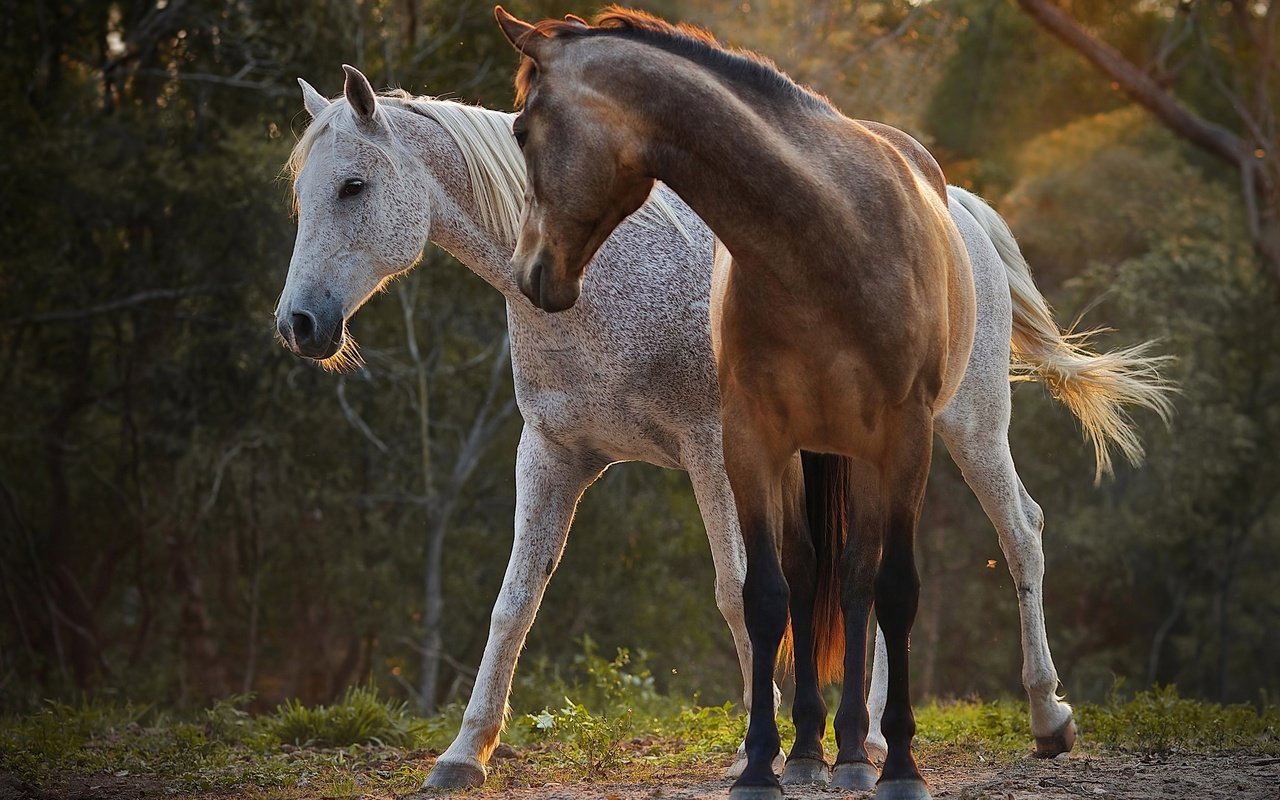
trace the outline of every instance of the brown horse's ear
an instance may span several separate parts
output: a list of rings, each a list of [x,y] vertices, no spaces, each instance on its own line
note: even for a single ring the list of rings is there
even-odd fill
[[[357,69],[344,63],[343,68],[346,74],[344,89],[344,95],[359,119],[364,122],[368,122],[372,120],[377,108],[376,96],[368,79]]]
[[[564,20],[580,27],[585,28],[590,26],[587,21],[581,17],[570,13],[565,15]]]
[[[500,4],[494,7],[494,16],[505,37],[516,50],[536,61],[541,44],[547,40],[547,35],[532,25],[515,17],[505,10]]]

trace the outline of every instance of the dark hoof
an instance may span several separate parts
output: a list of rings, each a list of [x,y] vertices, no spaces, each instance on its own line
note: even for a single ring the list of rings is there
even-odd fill
[[[1036,737],[1036,747],[1034,755],[1039,758],[1052,758],[1071,751],[1076,740],[1077,732],[1074,718],[1068,718],[1056,732],[1048,736]]]
[[[923,780],[915,779],[900,779],[879,782],[874,795],[874,800],[931,800],[931,797]]]
[[[833,770],[830,785],[834,788],[855,791],[868,791],[875,787],[879,774],[875,766],[868,762],[850,762],[848,763],[838,763]]]
[[[741,786],[735,785],[730,789],[729,800],[782,800],[783,794],[781,786]]]
[[[828,765],[820,759],[798,757],[787,760],[781,778],[781,784],[789,785],[827,784],[830,778]]]
[[[483,785],[487,777],[484,769],[473,764],[462,762],[451,762],[437,761],[423,784],[423,789],[454,789],[477,788]]]

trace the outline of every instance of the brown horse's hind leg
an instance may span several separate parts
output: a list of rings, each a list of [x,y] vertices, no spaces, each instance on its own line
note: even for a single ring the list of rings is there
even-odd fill
[[[889,673],[887,699],[882,725],[888,744],[888,750],[876,796],[917,800],[930,797],[911,753],[911,743],[915,730],[908,680],[908,643],[917,608],[920,583],[914,560],[914,541],[932,454],[932,413],[922,404],[917,408],[905,408],[899,412],[881,464],[881,498],[886,520],[883,555],[875,583],[875,605],[879,622],[886,638]]]
[[[789,591],[780,561],[779,542],[783,524],[782,477],[792,454],[770,444],[752,425],[751,405],[737,404],[726,394],[723,407],[725,468],[734,492],[747,560],[747,569],[743,590],[744,616],[752,648],[752,697],[765,699],[772,694],[774,666],[787,623]],[[730,800],[774,800],[783,796],[771,764],[781,745],[773,707],[767,702],[753,702],[745,743],[747,765],[731,789]]]
[[[862,460],[852,463],[850,479],[851,521],[849,535],[841,560],[841,572],[844,577],[841,594],[845,625],[844,689],[835,721],[835,731],[838,749],[837,760],[832,779],[832,786],[853,791],[868,791],[874,787],[878,774],[864,747],[870,721],[864,693],[868,622],[873,603],[875,578],[880,565],[884,523],[880,510],[879,476],[874,466]]]
[[[829,778],[823,747],[826,719],[826,706],[820,691],[814,637],[814,618],[817,581],[817,558],[813,539],[810,534],[805,495],[806,489],[800,458],[792,458],[783,481],[784,525],[782,544],[784,571],[790,592],[790,610],[796,685],[792,711],[797,733],[781,779],[782,784],[826,784]]]

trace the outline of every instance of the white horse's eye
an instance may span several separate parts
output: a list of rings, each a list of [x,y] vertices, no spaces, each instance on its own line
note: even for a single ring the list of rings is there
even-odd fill
[[[338,193],[340,198],[348,198],[359,194],[364,188],[364,182],[359,179],[351,179],[344,182]]]

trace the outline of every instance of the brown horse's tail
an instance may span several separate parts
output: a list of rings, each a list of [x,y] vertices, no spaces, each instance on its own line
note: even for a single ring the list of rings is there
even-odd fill
[[[807,521],[816,556],[815,601],[813,620],[814,651],[820,681],[824,684],[840,678],[843,673],[844,645],[844,622],[841,604],[841,584],[840,561],[849,534],[848,505],[851,461],[848,457],[802,452],[802,462],[805,488]],[[779,656],[779,660],[790,665],[793,645],[792,633],[789,625]]]
[[[1137,466],[1145,454],[1125,406],[1150,408],[1168,425],[1173,411],[1169,396],[1176,388],[1159,375],[1159,367],[1171,357],[1147,355],[1154,341],[1102,353],[1092,352],[1089,340],[1105,328],[1080,332],[1060,330],[1047,303],[1034,284],[1029,268],[1005,220],[980,197],[957,187],[948,187],[948,197],[973,215],[995,246],[1005,266],[1013,305],[1013,315],[1011,380],[1042,380],[1055,398],[1065,403],[1081,424],[1084,436],[1094,445],[1096,465],[1095,481],[1112,471],[1110,445],[1115,445],[1126,459]]]

